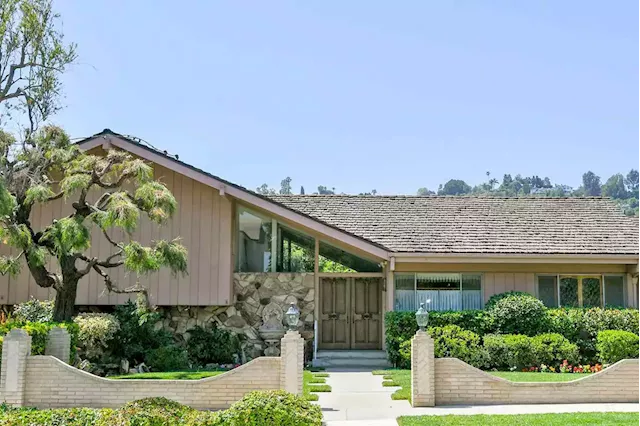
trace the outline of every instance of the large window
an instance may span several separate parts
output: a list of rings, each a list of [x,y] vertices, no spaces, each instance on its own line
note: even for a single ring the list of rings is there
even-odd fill
[[[538,298],[548,307],[582,307],[625,306],[624,275],[540,275],[538,279]]]
[[[314,272],[316,238],[306,233],[239,205],[237,211],[237,241],[236,272]],[[324,273],[365,272],[382,272],[382,267],[379,262],[361,257],[320,240],[319,247],[318,271]]]
[[[431,273],[405,274],[399,273],[394,275],[395,283],[395,311],[412,311],[417,309],[420,304],[429,301],[426,305],[429,310],[442,311],[455,310],[478,309],[482,308],[482,283],[481,274]]]

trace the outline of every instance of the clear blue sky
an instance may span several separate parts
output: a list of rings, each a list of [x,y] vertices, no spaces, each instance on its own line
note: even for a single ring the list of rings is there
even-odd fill
[[[549,176],[553,182],[579,186],[582,173],[590,168],[605,180],[613,173],[638,168],[638,2],[633,0],[465,1],[253,1],[57,1],[56,8],[62,15],[66,37],[79,45],[79,63],[65,77],[66,109],[54,119],[74,137],[87,136],[105,129],[138,136],[196,166],[252,189],[265,182],[277,188],[282,177],[291,176],[296,193],[303,184],[308,194],[321,184],[351,194],[376,188],[380,194],[413,193],[422,185],[431,189],[451,178],[461,178],[474,185],[486,180],[486,170],[500,180],[504,173]]]

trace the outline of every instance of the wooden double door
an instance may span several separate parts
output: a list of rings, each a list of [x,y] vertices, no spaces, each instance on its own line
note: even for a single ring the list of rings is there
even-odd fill
[[[319,349],[381,349],[382,319],[382,278],[376,277],[344,277],[340,278],[320,277],[319,286],[320,295],[319,300],[320,318],[318,345]]]

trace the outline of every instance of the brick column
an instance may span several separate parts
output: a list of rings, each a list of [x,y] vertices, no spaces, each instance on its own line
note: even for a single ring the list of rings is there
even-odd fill
[[[57,358],[66,363],[69,363],[70,359],[70,346],[71,342],[69,333],[65,328],[59,327],[54,327],[49,331],[45,349],[45,355],[49,355]]]
[[[0,400],[15,406],[23,406],[25,402],[25,391],[27,360],[31,352],[31,337],[23,329],[13,329],[4,337],[2,351],[2,358],[0,378]]]
[[[304,340],[298,331],[288,331],[281,341],[281,355],[280,388],[288,392],[298,395],[302,395],[304,354]]]
[[[432,338],[426,332],[418,331],[412,340],[411,349],[411,383],[412,405],[415,407],[430,407],[435,406],[435,368],[434,345]]]

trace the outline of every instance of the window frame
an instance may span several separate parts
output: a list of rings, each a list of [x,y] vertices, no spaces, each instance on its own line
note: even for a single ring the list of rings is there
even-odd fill
[[[396,311],[396,299],[395,295],[396,289],[396,281],[395,279],[397,275],[408,275],[413,274],[414,282],[413,290],[414,292],[414,311],[418,309],[417,280],[418,274],[424,275],[451,274],[455,274],[459,275],[459,284],[458,289],[461,299],[460,303],[463,308],[458,312],[470,309],[464,309],[462,297],[462,279],[463,275],[476,275],[480,277],[480,300],[481,304],[480,309],[483,309],[485,304],[484,292],[485,288],[485,279],[484,272],[477,272],[467,271],[463,272],[457,271],[448,271],[412,272],[408,271],[404,272],[400,271],[393,271],[393,289],[394,293],[393,310]],[[412,311],[402,310],[400,312],[410,312]]]
[[[584,306],[583,299],[581,294],[582,286],[582,279],[587,278],[599,278],[601,287],[600,290],[602,296],[600,308],[604,308],[607,306],[606,295],[606,285],[605,283],[606,277],[622,277],[622,280],[624,308],[628,308],[627,293],[627,278],[625,273],[602,273],[598,274],[592,273],[535,273],[535,295],[540,301],[539,284],[539,277],[556,277],[556,282],[557,304],[556,308],[562,308],[563,306],[561,298],[560,285],[560,281],[561,277],[573,277],[578,279],[578,286],[579,304],[578,308],[582,309]]]

